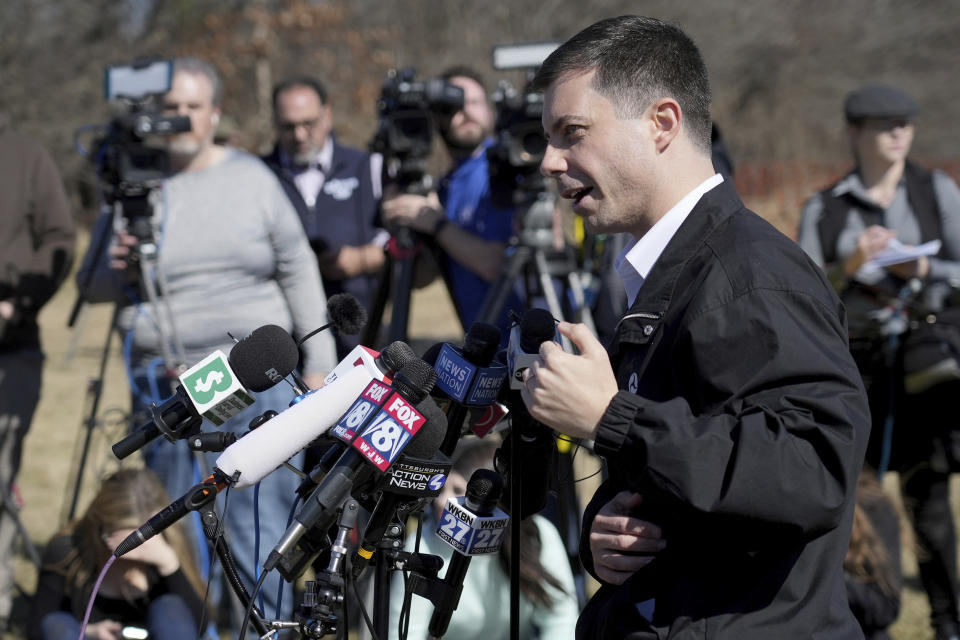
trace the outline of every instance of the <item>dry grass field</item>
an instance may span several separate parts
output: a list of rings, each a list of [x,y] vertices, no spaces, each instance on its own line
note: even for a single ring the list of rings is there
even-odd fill
[[[88,305],[77,328],[67,329],[66,321],[77,296],[71,279],[44,310],[41,317],[44,347],[47,355],[42,399],[26,443],[18,485],[23,501],[22,519],[33,545],[39,548],[63,524],[77,485],[77,463],[87,432],[85,421],[90,411],[90,381],[97,377],[111,311],[110,305]],[[117,467],[108,447],[122,436],[122,417],[128,406],[127,387],[120,358],[118,341],[113,339],[97,417],[97,427],[92,431],[85,475],[81,478],[77,512],[82,512],[99,477]],[[427,345],[440,340],[460,341],[461,336],[446,291],[438,284],[414,293],[410,323],[411,338],[419,338]],[[904,565],[907,583],[901,616],[892,632],[897,640],[926,640],[933,637],[927,622],[928,611],[926,601],[920,589],[913,557],[905,543]],[[23,548],[17,561],[17,581],[24,593],[16,602],[14,612],[14,629],[2,637],[7,640],[22,640],[28,599],[35,586],[36,571]],[[895,478],[889,477],[885,486],[893,492]],[[904,531],[904,542],[912,540],[909,531]],[[960,487],[954,486],[954,495],[960,494]]]

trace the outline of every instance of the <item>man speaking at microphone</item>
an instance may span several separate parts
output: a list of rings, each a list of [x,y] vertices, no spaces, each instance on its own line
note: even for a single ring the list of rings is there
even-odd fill
[[[630,232],[634,239],[617,262],[630,305],[607,352],[584,326],[561,323],[559,330],[576,344],[581,355],[570,355],[548,340],[526,375],[522,395],[534,418],[568,435],[594,440],[596,452],[606,459],[610,475],[587,506],[580,549],[585,565],[603,585],[581,614],[577,638],[862,638],[846,602],[842,566],[853,515],[853,496],[869,429],[867,403],[857,370],[847,351],[844,310],[819,269],[791,241],[743,206],[734,188],[713,170],[710,154],[710,92],[705,65],[694,43],[680,29],[650,18],[625,16],[598,22],[572,38],[547,58],[534,81],[545,93],[543,123],[548,142],[541,168],[594,233]]]

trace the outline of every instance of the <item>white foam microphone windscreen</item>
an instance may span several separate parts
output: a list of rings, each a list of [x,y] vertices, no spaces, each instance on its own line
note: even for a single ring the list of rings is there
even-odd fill
[[[373,377],[366,367],[357,366],[336,380],[315,391],[296,404],[280,413],[224,450],[217,460],[215,466],[230,478],[239,470],[239,476],[234,486],[240,488],[251,486],[259,481],[331,428],[362,392]]]

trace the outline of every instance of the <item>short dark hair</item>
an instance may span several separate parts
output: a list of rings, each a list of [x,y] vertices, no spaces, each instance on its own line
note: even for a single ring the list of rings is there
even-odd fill
[[[603,20],[591,25],[572,37],[549,55],[535,75],[532,87],[543,92],[562,77],[597,70],[592,87],[612,101],[619,117],[632,116],[640,113],[661,96],[670,96],[678,102],[685,117],[691,141],[707,153],[711,146],[711,94],[706,67],[695,43],[678,27],[653,18],[627,15]]]
[[[454,65],[444,70],[440,75],[443,80],[448,81],[454,77],[465,77],[471,79],[481,86],[481,87],[487,95],[487,87],[483,76],[473,68],[465,65]]]
[[[319,79],[308,76],[299,76],[283,80],[275,85],[272,92],[272,106],[275,113],[276,111],[277,99],[280,94],[296,87],[302,87],[310,89],[316,94],[320,101],[321,105],[326,105],[328,98],[326,89]]]

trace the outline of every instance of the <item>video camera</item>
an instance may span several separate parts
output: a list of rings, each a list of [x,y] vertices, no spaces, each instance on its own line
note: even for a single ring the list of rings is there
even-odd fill
[[[495,125],[495,143],[487,149],[490,178],[491,199],[496,207],[503,208],[516,208],[520,217],[520,241],[527,245],[549,247],[553,242],[553,200],[547,194],[547,185],[539,169],[546,147],[542,126],[543,95],[530,89],[529,84],[534,71],[559,43],[539,43],[532,44],[496,46],[493,51],[493,65],[496,70],[527,69],[526,87],[519,92],[507,80],[501,80],[493,96],[497,114]]]
[[[173,64],[171,60],[143,60],[127,65],[112,66],[105,69],[104,80],[105,97],[120,111],[108,124],[91,127],[99,134],[93,144],[95,150],[90,159],[96,164],[106,200],[110,205],[119,201],[130,232],[141,239],[149,237],[149,229],[144,226],[149,222],[150,206],[146,196],[171,173],[168,152],[157,142],[158,138],[190,130],[190,119],[185,116],[165,116],[162,112],[161,98],[172,88]]]
[[[519,92],[506,80],[500,80],[493,96],[497,114],[495,126],[496,142],[487,150],[493,202],[499,207],[508,208],[524,203],[526,193],[540,190],[544,183],[538,169],[546,147],[542,129],[543,96],[539,93],[526,90]]]
[[[434,121],[435,115],[450,115],[463,108],[464,96],[462,89],[439,78],[417,81],[413,67],[400,70],[391,69],[388,73],[377,104],[379,123],[378,129],[370,143],[370,150],[383,154],[385,174],[389,180],[399,185],[404,192],[426,194],[432,186],[426,170],[427,160],[431,151],[435,126]]]

